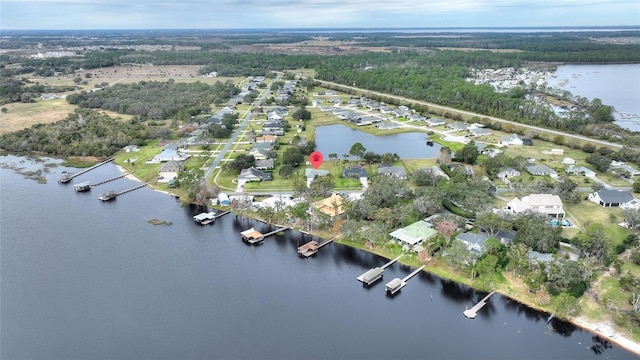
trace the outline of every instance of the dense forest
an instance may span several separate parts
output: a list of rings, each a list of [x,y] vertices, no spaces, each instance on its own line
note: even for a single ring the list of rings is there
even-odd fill
[[[160,128],[154,128],[142,123],[133,121],[129,122],[120,121],[91,110],[80,109],[63,120],[49,125],[35,125],[30,128],[0,136],[0,148],[10,152],[19,152],[42,153],[58,156],[109,156],[126,146],[131,144],[142,145],[151,139],[159,138],[167,134]]]
[[[240,91],[233,83],[218,83],[211,85],[199,82],[191,83],[177,83],[171,80],[167,82],[143,81],[136,84],[116,84],[97,91],[87,92],[71,95],[67,98],[69,103],[78,105],[84,108],[99,108],[125,114],[135,115],[142,119],[148,119],[157,120],[171,118],[186,120],[193,116],[209,112],[211,104],[222,104]]]

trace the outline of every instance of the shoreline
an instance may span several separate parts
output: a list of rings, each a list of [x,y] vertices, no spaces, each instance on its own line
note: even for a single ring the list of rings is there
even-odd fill
[[[634,340],[619,332],[615,331],[611,325],[605,322],[593,322],[583,316],[579,316],[571,319],[562,319],[583,330],[606,339],[609,342],[637,355],[640,355],[640,343],[635,342]],[[530,308],[542,312],[548,312],[532,304],[530,304],[510,295],[502,292],[497,293]],[[363,247],[358,247],[340,243],[340,245],[347,246],[386,258],[386,256],[370,251]],[[125,177],[131,180],[143,182],[132,173]],[[165,194],[177,197],[177,195],[151,187],[152,190]],[[427,266],[422,270],[436,276],[444,278],[440,275],[431,272]],[[127,172],[125,168],[114,163],[114,165],[123,173]],[[261,221],[262,220],[244,215],[242,215],[252,220]],[[313,232],[309,232],[309,234],[324,239],[321,236]],[[292,230],[302,232],[301,230],[292,227]],[[399,260],[398,262],[411,266]],[[472,286],[462,283],[472,288]],[[452,281],[456,280],[447,279]]]

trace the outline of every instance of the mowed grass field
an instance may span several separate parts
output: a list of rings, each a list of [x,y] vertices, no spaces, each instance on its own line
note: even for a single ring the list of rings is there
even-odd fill
[[[65,118],[76,109],[75,105],[68,104],[65,99],[56,99],[52,100],[38,100],[34,103],[14,103],[3,105],[8,111],[0,114],[0,134],[4,134],[28,128],[35,124],[44,124],[59,121]]]

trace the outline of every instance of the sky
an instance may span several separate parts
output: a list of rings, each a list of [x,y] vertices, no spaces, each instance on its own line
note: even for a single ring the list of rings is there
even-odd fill
[[[640,25],[640,0],[344,0],[340,1],[334,0],[0,0],[0,30],[71,29],[236,29],[259,28],[325,28],[329,27],[350,28],[356,27],[375,28],[418,27],[510,27],[563,26],[601,26]]]

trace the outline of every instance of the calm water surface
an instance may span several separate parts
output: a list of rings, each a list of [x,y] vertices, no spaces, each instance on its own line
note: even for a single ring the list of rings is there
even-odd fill
[[[297,256],[296,246],[309,239],[291,231],[285,236],[268,238],[260,247],[247,246],[240,240],[239,232],[253,226],[264,230],[264,225],[228,215],[209,227],[196,226],[190,217],[199,210],[181,206],[173,197],[144,188],[121,196],[108,204],[96,200],[101,191],[130,189],[138,183],[124,178],[92,189],[89,193],[74,193],[72,186],[55,183],[63,168],[53,168],[47,176],[48,184],[40,184],[8,169],[0,169],[1,321],[1,359],[354,359],[587,359],[591,358],[632,359],[637,357],[620,348],[603,343],[589,333],[554,319],[548,326],[546,314],[533,311],[496,294],[474,320],[467,320],[461,312],[485,295],[425,273],[412,278],[400,294],[392,298],[384,295],[384,282],[407,275],[412,269],[396,263],[386,270],[384,280],[367,289],[354,279],[370,268],[385,263],[383,258],[336,244],[327,245],[315,256],[306,260]],[[117,167],[107,165],[76,178],[73,182],[94,181],[118,175]],[[0,161],[30,167],[30,163],[14,157],[1,157]],[[153,217],[174,222],[171,226],[155,226],[146,222]]]
[[[616,125],[635,131],[640,131],[640,64],[616,64],[614,65],[566,65],[558,66],[555,78],[549,79],[549,85],[569,91],[573,94],[588,98],[590,100],[597,98],[601,99],[604,104],[613,106],[615,109]]]
[[[349,154],[349,151],[354,143],[359,142],[365,147],[367,151],[372,151],[379,154],[390,153],[397,153],[402,159],[423,158],[432,158],[436,157],[441,145],[427,146],[426,144],[427,134],[418,132],[381,136],[376,136],[338,124],[334,125],[321,126],[316,128],[316,149],[324,154],[327,160],[330,153],[336,153],[341,160],[343,154]]]

